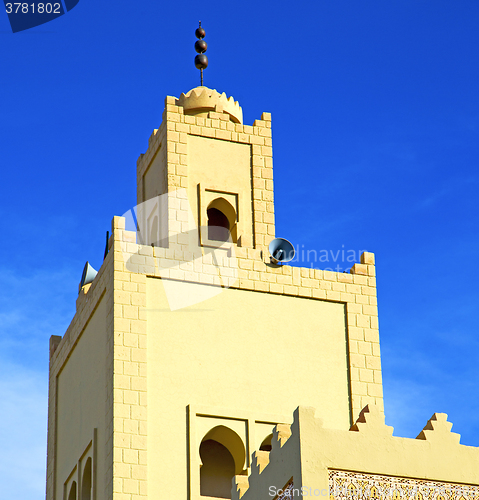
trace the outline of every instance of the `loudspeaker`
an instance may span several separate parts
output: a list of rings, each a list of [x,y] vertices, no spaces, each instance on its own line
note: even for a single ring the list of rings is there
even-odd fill
[[[88,261],[87,261],[84,267],[80,284],[80,291],[83,286],[92,282],[96,276],[98,272],[90,265]]]
[[[271,255],[271,263],[276,264],[280,262],[285,263],[290,261],[294,258],[295,252],[293,245],[287,240],[282,238],[275,238],[269,245],[269,251]]]

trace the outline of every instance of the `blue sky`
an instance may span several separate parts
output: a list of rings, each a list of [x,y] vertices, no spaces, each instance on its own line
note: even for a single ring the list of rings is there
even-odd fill
[[[205,72],[205,84],[240,100],[247,125],[266,111],[272,112],[277,233],[302,249],[329,252],[366,249],[376,253],[386,420],[399,436],[415,437],[434,412],[447,412],[464,444],[479,446],[478,360],[479,246],[479,94],[479,3],[475,0],[331,0],[284,2],[128,2],[81,0],[72,11],[48,24],[12,35],[6,14],[0,16],[1,117],[0,128],[0,212],[2,239],[0,254],[0,394],[2,405],[0,480],[4,492],[19,500],[44,497],[45,471],[48,338],[64,333],[74,313],[77,286],[86,259],[98,268],[102,261],[105,234],[113,215],[121,215],[136,204],[136,158],[146,150],[149,135],[160,123],[165,95],[179,95],[200,83],[194,64],[194,31],[200,18],[206,30],[210,65]],[[351,265],[331,261],[316,263],[319,268]]]

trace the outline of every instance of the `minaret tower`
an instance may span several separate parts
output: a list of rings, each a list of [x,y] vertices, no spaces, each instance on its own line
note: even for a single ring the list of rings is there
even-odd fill
[[[137,161],[137,206],[113,221],[108,253],[96,277],[80,289],[75,317],[64,336],[50,338],[50,371],[47,500],[109,500],[230,498],[231,481],[234,475],[248,475],[254,450],[270,450],[273,426],[290,423],[297,405],[316,406],[327,428],[348,430],[367,402],[382,410],[382,391],[376,297],[374,255],[366,252],[348,274],[271,263],[268,247],[275,236],[271,114],[265,113],[251,125],[244,124],[241,106],[225,94],[201,85],[177,97],[167,96],[161,125],[151,133],[146,150]],[[206,44],[201,26],[197,31],[197,59],[204,62]]]

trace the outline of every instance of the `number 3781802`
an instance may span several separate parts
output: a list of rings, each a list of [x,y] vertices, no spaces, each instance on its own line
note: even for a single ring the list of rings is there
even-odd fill
[[[39,13],[37,14],[48,13],[46,14],[56,13],[61,14],[61,3],[40,3],[36,4],[34,3],[30,4],[26,3],[6,3],[6,10],[7,14],[16,13],[14,14],[25,13],[23,14],[32,13]]]

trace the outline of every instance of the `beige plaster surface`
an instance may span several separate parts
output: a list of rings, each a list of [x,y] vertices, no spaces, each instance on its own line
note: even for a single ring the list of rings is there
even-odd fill
[[[107,312],[106,301],[103,297],[70,354],[68,361],[58,375],[57,380],[57,406],[56,427],[57,431],[56,450],[56,486],[57,498],[61,498],[64,483],[93,438],[94,427],[98,429],[98,439],[103,443],[105,442],[106,416],[106,376],[107,372],[106,357],[107,348],[106,343],[106,318]],[[96,463],[100,491],[104,490],[105,470],[105,446],[98,448],[98,455]]]
[[[174,484],[166,485],[154,474],[149,475],[149,491],[154,495],[167,488],[169,493],[184,496],[187,488],[187,445],[185,431],[188,404],[207,404],[217,408],[218,417],[222,415],[222,408],[234,408],[245,411],[254,410],[260,418],[262,413],[291,414],[297,401],[304,401],[322,408],[329,427],[347,429],[350,425],[349,395],[345,316],[344,304],[233,289],[228,289],[211,299],[178,311],[170,312],[161,279],[147,277],[148,422],[149,470],[163,470],[168,476],[176,478]],[[173,456],[166,451],[174,448],[176,452]],[[203,436],[197,434],[198,446]]]

